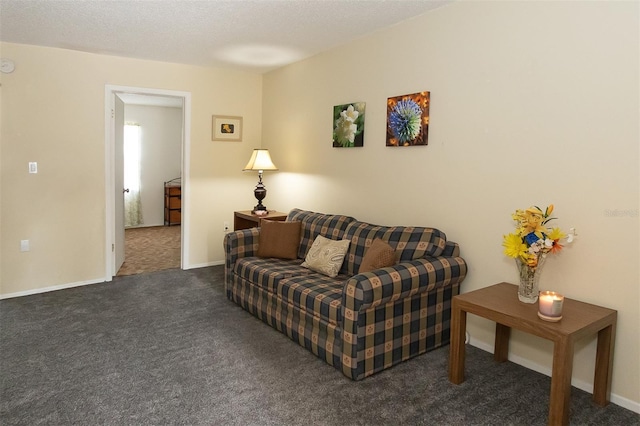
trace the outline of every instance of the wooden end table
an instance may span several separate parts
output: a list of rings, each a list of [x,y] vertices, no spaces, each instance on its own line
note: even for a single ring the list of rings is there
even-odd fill
[[[260,216],[253,214],[251,210],[246,211],[234,211],[234,231],[237,230],[247,229],[260,226],[260,220],[265,219],[275,221],[285,221],[287,217],[287,213],[285,213],[274,211],[268,211],[268,214]]]
[[[466,315],[470,313],[496,322],[494,361],[501,362],[507,361],[509,340],[511,327],[552,341],[554,348],[550,396],[549,417],[548,421],[550,425],[565,425],[569,423],[569,414],[572,370],[575,340],[597,333],[597,348],[595,368],[593,401],[602,407],[609,403],[617,311],[566,298],[563,305],[562,320],[558,322],[545,322],[537,316],[538,304],[526,304],[519,301],[517,295],[517,286],[505,282],[456,296],[452,300],[451,334],[449,368],[449,380],[456,385],[464,382]]]

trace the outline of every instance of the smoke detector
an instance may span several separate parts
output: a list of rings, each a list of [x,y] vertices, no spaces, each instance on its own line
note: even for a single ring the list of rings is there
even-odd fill
[[[15,66],[14,62],[8,59],[4,58],[0,59],[0,72],[5,73],[10,73],[14,71],[15,67]]]

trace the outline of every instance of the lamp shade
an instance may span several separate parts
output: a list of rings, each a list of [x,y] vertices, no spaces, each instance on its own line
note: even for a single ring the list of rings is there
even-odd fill
[[[269,151],[266,149],[254,149],[252,153],[251,157],[249,161],[242,171],[252,170],[253,171],[262,171],[267,170],[272,171],[279,170],[273,163],[270,157]]]

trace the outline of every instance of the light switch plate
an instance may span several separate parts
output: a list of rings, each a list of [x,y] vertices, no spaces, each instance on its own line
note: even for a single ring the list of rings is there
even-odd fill
[[[29,173],[33,174],[37,173],[37,162],[29,162]]]

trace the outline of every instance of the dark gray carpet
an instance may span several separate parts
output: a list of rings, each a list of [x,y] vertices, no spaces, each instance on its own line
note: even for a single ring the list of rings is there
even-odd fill
[[[466,381],[457,387],[447,379],[448,347],[433,351],[359,382],[351,381],[301,347],[230,302],[224,296],[222,266],[185,271],[173,270],[116,278],[113,282],[0,301],[1,382],[0,423],[4,425],[71,425],[75,424],[134,425],[542,425],[546,424],[550,378],[512,363],[495,364],[490,354],[473,347],[467,348]],[[612,404],[602,409],[591,402],[591,395],[574,388],[572,395],[572,425],[640,425],[640,415]]]

